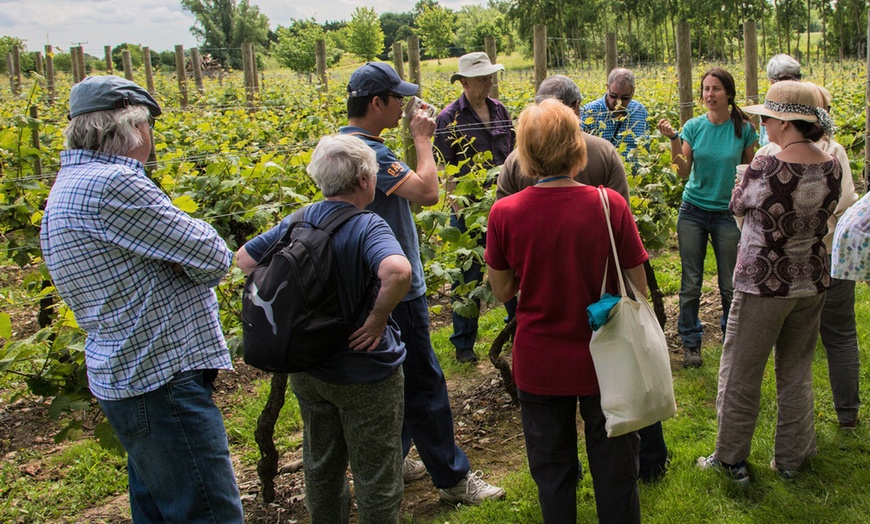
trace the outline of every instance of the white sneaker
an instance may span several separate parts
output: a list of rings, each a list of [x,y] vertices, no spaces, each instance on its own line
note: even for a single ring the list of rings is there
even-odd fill
[[[424,465],[421,461],[413,460],[407,456],[403,462],[403,466],[402,470],[404,483],[406,484],[421,479],[426,475],[427,471]]]
[[[506,495],[504,489],[489,484],[482,479],[482,472],[478,470],[474,472],[469,471],[465,479],[461,480],[458,484],[450,488],[439,490],[440,499],[453,504],[460,503],[479,505],[485,500],[497,500],[502,498]]]

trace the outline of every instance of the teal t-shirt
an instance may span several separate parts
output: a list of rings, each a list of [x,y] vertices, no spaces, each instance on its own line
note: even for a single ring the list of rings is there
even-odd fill
[[[735,180],[736,166],[741,163],[743,151],[756,142],[758,134],[748,121],[743,123],[742,138],[736,138],[733,124],[730,120],[721,124],[713,124],[707,118],[705,114],[688,120],[679,136],[692,147],[693,166],[682,196],[683,200],[707,211],[728,211]]]

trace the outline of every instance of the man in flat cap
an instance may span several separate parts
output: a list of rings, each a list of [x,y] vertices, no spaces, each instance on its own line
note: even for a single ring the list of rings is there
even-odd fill
[[[233,255],[213,227],[182,212],[145,174],[143,165],[151,149],[150,127],[162,110],[148,92],[130,81],[114,76],[90,77],[75,85],[70,92],[70,122],[64,131],[66,150],[61,153],[61,166],[47,201],[41,227],[41,250],[57,290],[86,332],[85,353],[89,386],[128,454],[128,478],[133,522],[204,522],[243,523],[243,513],[221,413],[212,401],[212,383],[219,369],[233,369],[221,328],[214,287],[229,270]]]
[[[412,116],[409,127],[416,149],[418,162],[415,170],[397,158],[379,135],[386,129],[396,127],[402,115],[404,96],[416,95],[420,86],[402,80],[389,64],[371,61],[352,72],[347,88],[348,96],[347,104],[349,125],[341,128],[339,133],[358,136],[375,151],[378,169],[374,202],[367,207],[382,217],[392,229],[411,265],[411,289],[390,315],[399,326],[401,339],[406,349],[406,357],[403,363],[405,395],[405,407],[402,434],[404,481],[408,482],[422,478],[428,470],[442,500],[452,503],[481,504],[484,500],[504,498],[505,491],[482,480],[480,472],[472,470],[467,456],[455,443],[453,420],[445,378],[431,343],[429,331],[429,318],[425,279],[421,262],[419,239],[410,204],[432,205],[438,202],[439,188],[435,162],[430,141],[436,124],[422,109]],[[413,440],[423,462],[412,460],[407,456]]]
[[[451,83],[460,80],[463,91],[460,97],[441,111],[436,120],[435,146],[440,170],[446,169],[445,181],[448,194],[452,193],[456,185],[455,178],[468,174],[473,169],[488,169],[503,164],[515,146],[515,134],[510,114],[502,103],[490,97],[495,74],[505,68],[499,64],[493,64],[485,52],[473,52],[460,57],[458,61],[458,72],[451,77]],[[465,363],[478,361],[474,349],[478,329],[478,316],[467,317],[453,311],[452,318],[454,332],[450,339],[455,348],[457,361]],[[454,301],[462,296],[455,290],[483,280],[482,258],[472,260],[468,268],[462,272],[461,280],[453,283]],[[463,204],[455,198],[452,202],[451,225],[464,233],[468,230],[462,211]],[[513,316],[517,305],[515,300],[505,304],[509,318]],[[481,247],[485,245],[484,233],[478,233],[478,242]],[[479,153],[490,152],[492,156],[485,159]]]

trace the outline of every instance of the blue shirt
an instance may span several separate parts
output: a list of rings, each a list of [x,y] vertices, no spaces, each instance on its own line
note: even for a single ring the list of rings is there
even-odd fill
[[[512,120],[505,106],[497,100],[489,98],[485,101],[489,108],[490,120],[487,126],[474,111],[463,92],[460,98],[449,105],[437,116],[434,148],[440,155],[439,162],[448,165],[459,166],[458,177],[471,171],[473,164],[471,160],[480,152],[490,151],[493,158],[482,166],[486,169],[503,164],[514,147],[515,135]]]
[[[728,211],[735,180],[736,166],[741,163],[744,150],[756,142],[758,135],[750,123],[744,122],[740,139],[735,136],[735,129],[731,120],[718,124],[712,124],[704,114],[686,122],[680,134],[681,138],[692,147],[692,168],[682,196],[684,200],[704,210],[717,212]]]
[[[390,255],[405,255],[386,222],[375,214],[363,214],[352,218],[335,233],[332,239],[332,246],[337,259],[342,291],[340,298],[342,311],[347,319],[353,315],[364,295],[371,275],[376,275],[381,262]],[[345,350],[307,372],[326,382],[342,384],[375,382],[386,378],[403,362],[406,352],[399,335],[398,327],[390,320],[378,347],[373,352]],[[268,249],[287,232],[293,215],[284,218],[281,223],[245,244],[245,250],[255,261],[259,261]],[[352,204],[346,202],[325,200],[304,208],[304,220],[318,225],[334,213]],[[363,311],[360,318],[356,320],[356,327],[361,326],[369,311]]]
[[[612,143],[624,158],[637,147],[637,139],[644,137],[648,134],[648,112],[645,106],[635,100],[629,102],[624,113],[612,111],[606,105],[605,96],[583,106],[581,124],[584,131],[590,134],[598,136]]]
[[[385,220],[392,230],[412,268],[412,281],[410,291],[402,301],[410,301],[422,296],[427,292],[420,252],[419,238],[413,214],[408,200],[393,193],[413,174],[411,168],[398,159],[392,151],[384,144],[384,140],[359,127],[346,126],[339,129],[340,133],[357,136],[374,150],[379,167],[374,202],[367,207]]]
[[[61,152],[61,168],[49,195],[41,226],[42,253],[57,290],[73,312],[80,327],[86,331],[85,354],[90,391],[100,400],[118,400],[144,394],[165,384],[178,372],[203,369],[232,369],[231,359],[221,330],[215,293],[212,289],[228,271],[233,255],[213,227],[182,212],[145,174],[142,164],[131,158],[107,155],[87,150],[70,150]],[[180,265],[182,274],[172,270]]]

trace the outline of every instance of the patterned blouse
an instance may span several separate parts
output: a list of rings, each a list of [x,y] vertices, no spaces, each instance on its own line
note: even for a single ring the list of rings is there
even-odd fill
[[[832,275],[837,278],[848,280],[865,281],[870,280],[870,192],[855,204],[847,210],[838,223],[834,237],[832,264]]]
[[[836,158],[817,164],[786,163],[773,156],[759,156],[754,159],[733,194],[730,207],[735,216],[744,217],[734,277],[734,289],[758,296],[797,298],[815,295],[825,290],[830,282],[830,261],[823,239],[827,232],[827,219],[834,211],[840,196],[842,170]]]

